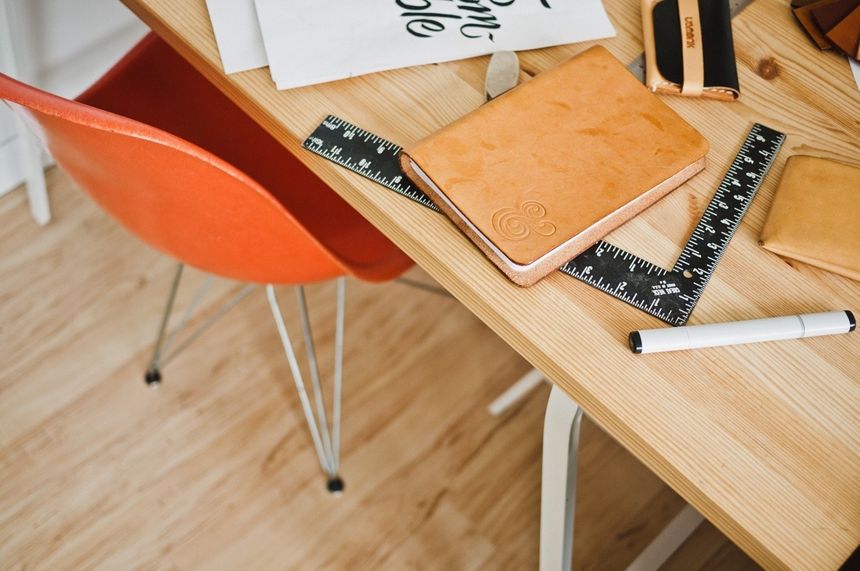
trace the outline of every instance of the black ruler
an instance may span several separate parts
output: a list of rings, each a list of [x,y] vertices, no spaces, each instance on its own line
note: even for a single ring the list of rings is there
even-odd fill
[[[749,133],[672,269],[667,270],[602,240],[560,268],[561,272],[574,277],[672,325],[685,325],[780,148],[785,138],[784,134],[756,123]],[[401,147],[330,114],[304,142],[305,148],[370,179],[431,209],[439,211],[426,195],[412,184],[400,168],[398,157]]]
[[[438,212],[439,210],[426,194],[413,185],[401,169],[398,158],[401,147],[353,125],[333,115],[329,115],[303,143],[305,148],[370,179],[410,199]]]

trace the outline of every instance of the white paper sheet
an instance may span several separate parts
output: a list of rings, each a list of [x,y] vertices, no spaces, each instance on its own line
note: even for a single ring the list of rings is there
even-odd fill
[[[206,0],[207,6],[212,24],[225,73],[233,73],[261,67],[268,65],[255,7],[254,0]]]
[[[384,70],[471,57],[503,50],[517,51],[615,36],[615,32],[599,0],[256,0],[257,12],[272,76],[279,89],[310,85]]]

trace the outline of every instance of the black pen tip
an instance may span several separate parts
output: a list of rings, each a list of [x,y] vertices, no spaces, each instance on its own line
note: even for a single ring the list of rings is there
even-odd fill
[[[638,331],[634,331],[629,334],[628,340],[629,346],[632,352],[636,354],[642,354],[642,342],[640,333]]]

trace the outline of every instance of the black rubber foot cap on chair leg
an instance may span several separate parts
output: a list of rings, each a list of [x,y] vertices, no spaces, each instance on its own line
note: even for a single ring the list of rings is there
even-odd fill
[[[327,481],[327,490],[331,493],[335,495],[340,495],[343,493],[345,485],[343,481],[339,476],[335,476]]]
[[[146,371],[144,378],[146,385],[154,388],[159,386],[162,379],[161,375],[160,370],[156,369],[152,369]]]

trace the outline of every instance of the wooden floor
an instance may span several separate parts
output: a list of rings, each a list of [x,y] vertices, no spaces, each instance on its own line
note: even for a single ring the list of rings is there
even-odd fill
[[[31,222],[21,189],[0,199],[0,565],[12,569],[167,569],[535,569],[537,562],[542,415],[548,391],[545,386],[500,418],[489,417],[484,407],[530,366],[455,301],[395,284],[376,286],[348,283],[343,462],[347,493],[338,499],[326,493],[263,291],[256,291],[166,368],[163,387],[152,391],[141,382],[174,264],[137,241],[93,206],[57,168],[48,172],[54,221],[43,229]],[[681,507],[682,501],[592,423],[583,425],[574,564],[581,569],[623,569]],[[704,525],[665,567],[671,569],[748,569],[756,566],[712,527]],[[325,376],[331,370],[333,287],[313,286],[309,295]],[[193,323],[199,323],[241,286],[220,280],[210,291]],[[190,270],[177,303],[181,311],[204,276]],[[280,288],[289,328],[299,334],[290,288]],[[428,280],[418,269],[409,277]]]

